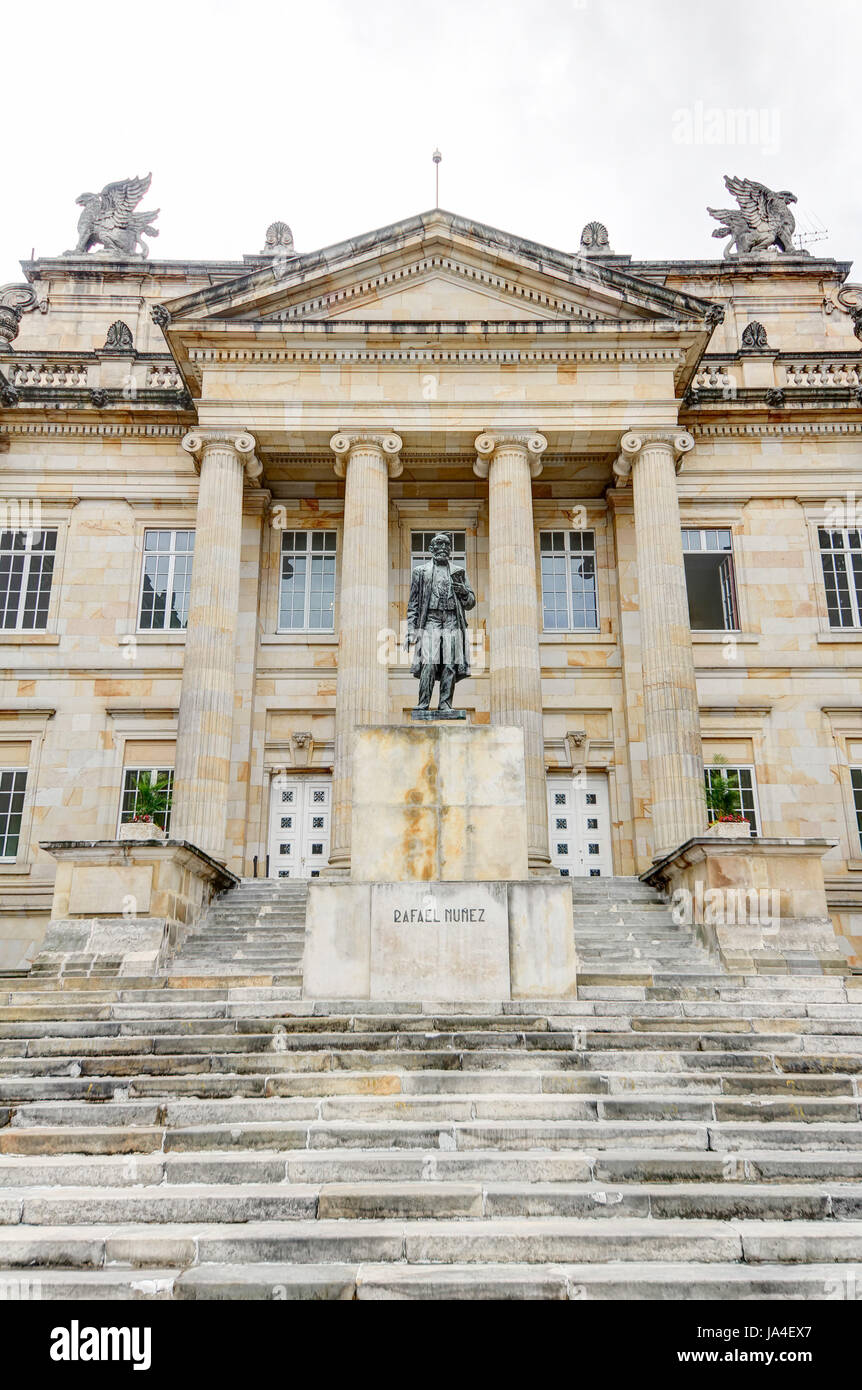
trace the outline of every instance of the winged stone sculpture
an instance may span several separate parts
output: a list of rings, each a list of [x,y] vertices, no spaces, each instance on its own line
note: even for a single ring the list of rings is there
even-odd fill
[[[143,178],[135,177],[107,184],[99,194],[83,193],[75,201],[83,209],[78,222],[78,244],[65,255],[81,255],[100,243],[105,253],[125,258],[148,255],[148,248],[142,239],[144,235],[159,236],[158,230],[150,225],[160,211],[135,212],[136,207],[151,185],[152,173]]]
[[[725,176],[725,185],[740,206],[738,210],[707,208],[710,215],[722,224],[711,233],[715,237],[731,237],[723,251],[724,258],[730,258],[735,244],[737,256],[763,255],[773,246],[786,254],[800,255],[807,254],[793,245],[792,238],[796,223],[788,205],[797,201],[796,196],[787,190],[776,192],[753,180]]]

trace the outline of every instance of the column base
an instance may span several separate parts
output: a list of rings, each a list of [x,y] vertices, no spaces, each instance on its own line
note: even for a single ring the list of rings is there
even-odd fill
[[[713,835],[695,836],[659,859],[639,878],[666,894],[678,925],[691,926],[698,937],[729,971],[737,973],[849,973],[850,948],[836,934],[827,909],[822,856],[839,842],[812,838],[754,838],[722,839]]]

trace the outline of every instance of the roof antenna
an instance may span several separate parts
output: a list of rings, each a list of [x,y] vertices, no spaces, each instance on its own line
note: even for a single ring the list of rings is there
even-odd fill
[[[439,209],[439,167],[442,157],[439,148],[435,148],[432,157],[435,167],[435,208]]]

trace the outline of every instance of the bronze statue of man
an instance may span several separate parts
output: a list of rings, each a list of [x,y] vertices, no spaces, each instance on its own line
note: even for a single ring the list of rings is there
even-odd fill
[[[452,698],[456,682],[470,676],[465,613],[475,607],[475,595],[462,568],[452,568],[450,561],[452,547],[450,537],[444,533],[437,533],[429,544],[431,558],[414,568],[407,611],[408,632],[406,644],[408,650],[415,644],[411,674],[419,679],[418,710],[428,710],[435,682],[439,682],[438,710],[444,716],[452,713]]]

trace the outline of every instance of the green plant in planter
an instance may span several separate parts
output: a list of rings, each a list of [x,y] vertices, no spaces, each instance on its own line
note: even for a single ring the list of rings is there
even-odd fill
[[[741,813],[741,800],[739,791],[723,773],[711,778],[709,783],[705,788],[705,797],[711,823],[720,822],[741,822],[746,819]],[[713,767],[726,765],[726,759],[720,755],[716,755],[713,760]]]
[[[134,815],[130,818],[133,823],[150,822],[164,830],[168,807],[168,778],[164,774],[156,779],[152,779],[151,775],[141,773],[137,778],[135,784],[136,798]]]

